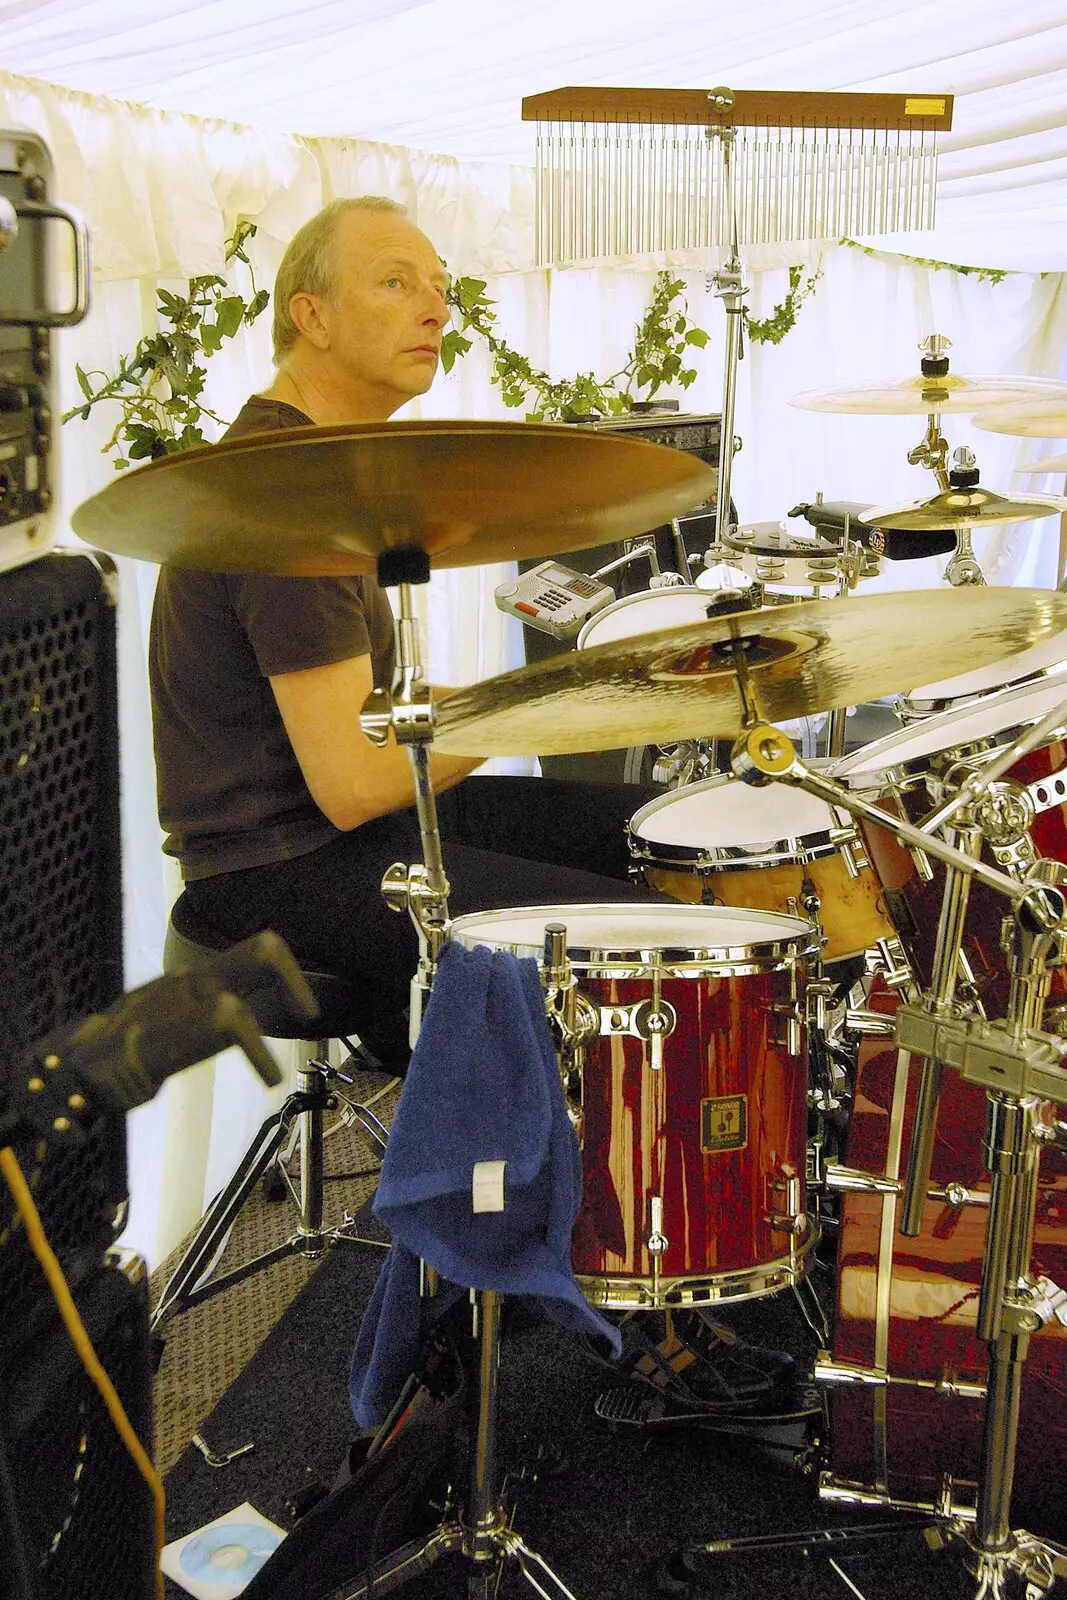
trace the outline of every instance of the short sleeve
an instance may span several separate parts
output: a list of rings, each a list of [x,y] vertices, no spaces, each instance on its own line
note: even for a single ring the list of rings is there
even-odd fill
[[[362,582],[359,578],[310,578],[241,574],[227,578],[232,606],[249,640],[261,674],[272,676],[337,662],[371,653],[372,643]]]

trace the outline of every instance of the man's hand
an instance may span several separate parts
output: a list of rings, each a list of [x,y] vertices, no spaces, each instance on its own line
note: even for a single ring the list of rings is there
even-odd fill
[[[367,654],[340,662],[275,676],[269,679],[287,733],[313,800],[334,826],[346,832],[378,816],[414,804],[413,776],[408,753],[391,738],[386,746],[373,746],[362,733],[358,716],[373,687],[371,657]],[[434,755],[430,763],[435,791],[448,789],[479,765],[483,759]],[[434,690],[435,697],[446,697],[450,690]]]

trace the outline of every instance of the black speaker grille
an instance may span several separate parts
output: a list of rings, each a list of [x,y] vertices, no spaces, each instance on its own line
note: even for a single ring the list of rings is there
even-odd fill
[[[115,610],[97,563],[88,556],[54,554],[0,576],[0,1062],[0,1096],[35,1040],[109,1006],[122,992],[115,633]],[[42,1152],[34,1139],[18,1140],[15,1151],[35,1194],[47,1234],[69,1277],[76,1279],[97,1262],[112,1237],[115,1208],[125,1195],[125,1144],[122,1118],[97,1116],[82,1146]],[[35,1314],[48,1304],[38,1267],[16,1222],[7,1188],[0,1183],[0,1354],[32,1335]]]
[[[102,923],[114,939],[114,912],[101,906],[101,847],[108,847],[108,818],[101,819],[101,803],[113,809],[117,796],[107,797],[102,764],[115,751],[112,730],[100,726],[114,700],[114,685],[102,682],[102,671],[114,658],[113,645],[100,636],[114,622],[103,614],[99,592],[22,621],[0,643],[0,945],[7,954],[8,1005],[14,1026],[8,1042],[20,1053],[46,1031],[108,1005],[117,994],[114,950],[101,950]],[[10,584],[22,576],[21,570],[0,580]],[[117,769],[106,776],[117,792]]]

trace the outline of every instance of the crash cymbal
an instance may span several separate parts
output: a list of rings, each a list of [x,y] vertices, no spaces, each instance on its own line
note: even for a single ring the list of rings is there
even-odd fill
[[[926,501],[870,508],[859,515],[858,521],[888,530],[925,531],[981,526],[1044,518],[1067,510],[1067,497],[1031,493],[1025,498],[1008,498],[976,485],[971,488],[951,488]]]
[[[926,501],[871,508],[860,515],[858,521],[888,530],[919,531],[946,530],[964,526],[972,527],[1039,519],[1067,511],[1067,497],[1031,493],[1025,499],[1005,497],[977,486],[972,489],[949,489]]]
[[[986,431],[1015,436],[1041,438],[1067,438],[1067,398],[1060,398],[1035,396],[1027,399],[1019,395],[1014,401],[1005,402],[975,418],[973,425]]]
[[[1036,399],[1043,395],[1051,402],[1067,408],[1067,384],[1050,380],[1024,377],[964,377],[950,372],[940,376],[918,375],[898,380],[884,380],[802,392],[791,397],[789,403],[795,407],[823,412],[854,414],[924,414],[944,412],[974,413],[983,408],[1002,406],[1029,397]]]
[[[716,473],[691,454],[623,436],[566,426],[480,420],[349,424],[259,433],[173,455],[129,472],[78,508],[71,523],[81,539],[110,552],[176,566],[228,572],[255,571],[305,576],[373,573],[379,552],[413,544],[427,551],[433,566],[446,567],[546,556],[637,535],[685,513],[715,495]]]
[[[1034,475],[1067,471],[1067,452],[1038,460],[1016,468],[1015,473]]]
[[[737,658],[747,660],[751,684],[762,714],[775,721],[793,719],[870,700],[1014,654],[1067,627],[1067,595],[1049,591],[975,586],[815,601],[722,617],[562,655],[454,692],[439,707],[434,747],[448,753],[479,756],[565,754],[736,734],[741,726],[740,700],[735,679]]]

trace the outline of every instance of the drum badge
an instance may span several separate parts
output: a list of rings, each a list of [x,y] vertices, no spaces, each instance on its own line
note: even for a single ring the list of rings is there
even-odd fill
[[[732,1095],[701,1100],[701,1150],[706,1153],[743,1149],[747,1143],[747,1098],[743,1095]]]

